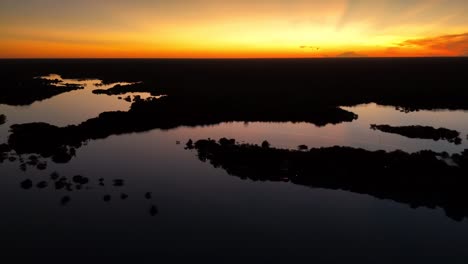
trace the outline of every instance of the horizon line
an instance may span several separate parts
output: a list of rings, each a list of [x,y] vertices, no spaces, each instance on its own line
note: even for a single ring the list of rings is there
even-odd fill
[[[179,57],[153,57],[149,58],[145,57],[82,57],[62,57],[58,58],[54,57],[35,57],[1,58],[0,56],[0,60],[313,60],[342,59],[346,60],[349,59],[419,59],[442,58],[468,58],[468,56],[397,56],[393,57],[385,56],[362,56],[358,57],[185,57],[187,58]]]

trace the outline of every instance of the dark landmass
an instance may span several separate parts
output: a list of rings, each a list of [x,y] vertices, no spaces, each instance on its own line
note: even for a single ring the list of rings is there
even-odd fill
[[[0,125],[3,125],[6,121],[6,116],[2,114],[0,114]]]
[[[152,94],[153,95],[157,95],[158,92],[157,89],[152,89],[143,83],[139,82],[140,83],[134,83],[126,85],[122,85],[118,84],[108,89],[97,89],[93,90],[93,93],[96,94],[117,95],[124,94],[131,92],[148,92]]]
[[[83,88],[82,86],[74,84],[65,84],[58,80],[49,80],[36,77],[27,72],[22,72],[19,68],[17,72],[12,72],[8,75],[1,75],[2,90],[0,94],[0,104],[19,105],[29,105],[36,101],[39,101],[47,99],[63,93]],[[4,65],[1,62],[0,65]],[[1,70],[4,67],[0,67]]]
[[[12,151],[18,154],[24,154],[35,153],[47,158],[51,157],[54,162],[63,163],[67,162],[76,154],[76,149],[89,140],[101,139],[112,135],[147,131],[153,129],[169,129],[181,126],[190,126],[211,125],[223,122],[240,121],[293,122],[309,122],[318,126],[354,121],[358,116],[340,108],[315,108],[307,105],[289,104],[285,102],[281,105],[266,105],[262,108],[257,108],[253,105],[249,106],[222,105],[214,99],[211,105],[201,104],[196,101],[190,100],[180,104],[182,100],[168,96],[159,99],[151,98],[147,100],[142,99],[135,101],[129,112],[105,112],[78,125],[72,125],[64,127],[59,127],[44,123],[15,124],[11,126],[11,134],[8,140],[8,145],[4,146],[5,151]],[[219,109],[213,113],[212,109]]]
[[[457,145],[461,144],[462,140],[460,137],[460,132],[444,128],[435,128],[428,126],[401,126],[379,125],[373,124],[369,127],[374,130],[377,130],[388,133],[396,134],[410,138],[429,139],[436,141],[441,140],[445,140],[451,143],[457,144]]]
[[[0,60],[1,79],[8,89],[8,101],[2,93],[0,102],[17,104],[28,102],[25,98],[44,97],[43,93],[19,84],[30,81],[36,76],[42,76],[52,73],[60,74],[63,78],[78,79],[99,79],[106,83],[124,82],[139,83],[128,86],[115,87],[115,92],[121,93],[125,90],[142,92],[147,91],[155,95],[166,94],[174,98],[183,98],[182,101],[194,100],[202,103],[215,97],[225,105],[256,104],[259,109],[266,103],[273,105],[285,102],[305,104],[316,107],[335,107],[343,105],[353,105],[373,102],[383,105],[390,105],[412,110],[423,109],[468,109],[468,90],[464,89],[468,67],[468,58],[393,58],[389,59],[375,58],[331,59],[266,59],[244,60],[92,60]]]
[[[382,199],[388,199],[414,207],[443,208],[448,216],[453,219],[459,221],[468,216],[468,205],[466,201],[466,189],[468,185],[468,149],[461,154],[454,154],[451,158],[458,166],[450,166],[441,159],[450,157],[446,153],[441,154],[430,151],[423,151],[411,154],[400,151],[389,152],[381,151],[374,152],[365,150],[346,147],[314,148],[307,151],[278,149],[269,147],[245,144],[236,144],[234,140],[222,139],[218,142],[211,140],[200,140],[193,144],[188,144],[188,148],[197,149],[198,157],[201,161],[209,161],[212,166],[223,168],[231,175],[256,181],[284,181],[316,188],[337,189],[363,194],[367,194]]]

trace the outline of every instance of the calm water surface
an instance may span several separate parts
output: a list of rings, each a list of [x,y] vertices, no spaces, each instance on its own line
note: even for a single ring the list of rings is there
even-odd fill
[[[57,257],[73,252],[77,258],[92,255],[127,257],[136,256],[160,260],[190,260],[195,256],[214,262],[252,260],[268,262],[282,262],[302,259],[309,255],[309,263],[313,260],[332,260],[344,261],[350,258],[370,263],[418,262],[441,263],[443,257],[457,257],[452,263],[464,263],[468,256],[468,221],[456,222],[445,216],[443,210],[423,208],[413,209],[406,205],[348,192],[313,188],[278,182],[255,182],[238,178],[197,159],[195,152],[184,150],[182,143],[189,139],[232,137],[240,141],[259,144],[266,139],[276,147],[295,148],[300,144],[316,147],[340,145],[376,150],[391,150],[400,149],[411,152],[426,149],[456,153],[467,148],[468,113],[461,111],[422,111],[405,114],[389,107],[371,104],[344,108],[359,115],[358,121],[320,127],[305,123],[292,123],[236,122],[195,128],[185,127],[164,131],[156,129],[148,132],[116,136],[90,142],[78,150],[76,157],[66,164],[56,164],[48,160],[47,170],[19,170],[18,161],[0,164],[0,206],[2,213],[0,221],[1,243],[12,256],[20,249],[25,255]],[[67,93],[24,107],[0,106],[0,112],[7,115],[8,123],[0,127],[0,142],[6,141],[10,124],[33,122],[45,122],[60,126],[80,123],[105,111],[128,110],[131,104],[114,96],[92,94],[99,80],[65,80],[69,82],[85,84],[85,89]],[[425,125],[454,129],[461,132],[463,140],[461,145],[440,141],[412,139],[371,130],[369,126],[374,123],[396,125]],[[80,174],[90,178],[91,182],[97,183],[99,178],[105,178],[106,186],[94,185],[89,189],[71,193],[53,188],[22,190],[20,184],[26,177],[36,182],[46,179],[55,171],[68,176]],[[123,179],[126,183],[121,187],[110,186],[111,179]],[[67,206],[60,205],[60,199],[67,194],[71,199]],[[153,205],[157,206],[158,214],[151,217],[149,208]],[[105,194],[111,195],[110,203],[102,201]],[[122,192],[130,197],[124,201],[119,198]],[[152,192],[151,200],[144,197],[146,192]],[[110,88],[112,84],[96,87],[101,89]],[[139,94],[146,98],[150,94]]]

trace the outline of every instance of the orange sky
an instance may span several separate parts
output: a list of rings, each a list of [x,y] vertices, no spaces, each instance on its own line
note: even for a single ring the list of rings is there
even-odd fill
[[[232,1],[208,0],[99,0],[70,1],[66,0],[2,0],[0,4],[0,58],[92,58],[126,57],[135,58],[272,57],[344,57],[385,56],[468,56],[468,0],[381,0],[377,1],[357,0],[316,1],[312,0],[236,0]]]

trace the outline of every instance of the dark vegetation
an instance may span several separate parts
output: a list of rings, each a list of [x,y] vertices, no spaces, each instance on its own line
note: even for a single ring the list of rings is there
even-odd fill
[[[184,102],[190,99],[209,105],[214,102],[209,99],[216,98],[221,104],[239,107],[255,105],[261,109],[265,104],[280,105],[286,101],[315,107],[323,106],[332,107],[373,102],[384,105],[392,105],[408,109],[432,109],[436,108],[457,109],[468,109],[468,91],[465,87],[468,58],[373,59],[369,58],[350,59],[256,60],[0,60],[1,80],[8,91],[2,92],[1,103],[16,103],[15,99],[21,101],[32,101],[25,98],[44,97],[45,91],[23,84],[34,81],[32,77],[54,73],[59,74],[64,78],[84,79],[88,78],[99,79],[105,83],[124,82],[142,82],[128,87],[116,87],[117,90],[130,89],[141,92],[148,91],[155,95],[166,94]]]
[[[299,145],[298,148],[298,150],[308,150],[308,146],[306,145]]]
[[[451,143],[457,144],[457,145],[461,144],[462,140],[460,137],[460,133],[457,131],[444,128],[435,128],[428,126],[398,126],[382,125],[378,125],[372,124],[370,129],[377,130],[388,133],[396,134],[410,138],[429,139],[436,141],[441,140],[445,140]]]
[[[29,105],[36,101],[40,101],[67,92],[79,89],[83,89],[83,87],[75,84],[66,84],[62,83],[58,80],[50,80],[38,78],[26,71],[24,72],[19,69],[15,72],[11,72],[7,69],[3,69],[5,66],[3,62],[0,62],[1,67],[0,68],[4,74],[1,75],[2,89],[0,95],[0,104],[19,105]]]
[[[388,199],[407,204],[412,207],[443,208],[449,217],[458,221],[468,216],[468,205],[466,201],[466,186],[468,186],[468,149],[461,154],[455,154],[450,157],[445,153],[437,153],[430,151],[423,151],[411,154],[400,151],[389,152],[381,151],[374,152],[346,147],[313,148],[308,151],[278,149],[263,145],[236,144],[234,140],[222,139],[218,142],[211,140],[201,140],[187,145],[189,149],[197,149],[198,157],[201,161],[208,161],[215,167],[223,168],[231,175],[256,181],[283,181],[318,188],[336,189],[371,195],[377,198]],[[451,158],[457,166],[450,166],[442,159]]]
[[[118,95],[127,93],[132,92],[148,92],[156,96],[158,92],[157,89],[152,89],[146,85],[141,82],[137,82],[139,83],[134,83],[126,85],[124,85],[118,84],[108,89],[99,89],[93,90],[93,93],[97,94]]]
[[[6,116],[2,114],[0,114],[0,125],[3,125],[6,121]]]
[[[51,157],[54,162],[61,163],[67,162],[76,154],[76,149],[89,140],[102,139],[111,135],[147,131],[155,128],[164,129],[169,129],[181,126],[192,126],[207,125],[230,121],[291,121],[295,122],[304,121],[320,125],[331,123],[349,122],[357,118],[356,114],[337,108],[328,108],[318,109],[311,107],[305,109],[301,106],[293,105],[283,108],[274,107],[257,109],[253,108],[245,109],[228,106],[229,110],[220,105],[220,112],[212,112],[211,107],[207,107],[195,101],[190,101],[179,107],[173,107],[179,103],[170,97],[164,97],[160,99],[139,100],[134,102],[130,111],[126,112],[109,112],[103,113],[78,125],[72,125],[64,127],[59,127],[44,123],[33,123],[12,125],[7,145],[3,146],[6,152],[12,151],[18,154],[36,153],[47,158]]]

